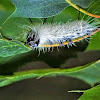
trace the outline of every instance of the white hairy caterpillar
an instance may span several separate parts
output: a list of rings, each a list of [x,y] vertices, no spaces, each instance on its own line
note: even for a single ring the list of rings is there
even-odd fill
[[[62,46],[67,45],[69,47],[71,45],[76,45],[74,44],[75,40],[78,40],[79,41],[90,36],[94,33],[94,31],[98,30],[98,27],[94,26],[92,25],[94,24],[89,24],[85,21],[79,20],[81,21],[75,21],[70,23],[62,24],[55,24],[51,25],[53,24],[38,25],[34,27],[30,27],[32,28],[32,31],[30,31],[27,37],[27,44],[29,44],[29,46],[33,49],[38,48],[39,50],[52,47]]]
[[[100,30],[98,26],[96,26],[97,24],[97,22],[94,22],[94,19],[90,21],[88,19],[87,21],[79,20],[71,22],[64,23],[46,24],[41,24],[34,26],[30,26],[31,30],[28,34],[27,38],[27,42],[26,43],[33,49],[38,49],[39,51],[43,50],[43,51],[51,48],[52,47],[57,47],[67,45],[68,47],[76,44],[74,43],[77,42],[78,42],[89,37]]]

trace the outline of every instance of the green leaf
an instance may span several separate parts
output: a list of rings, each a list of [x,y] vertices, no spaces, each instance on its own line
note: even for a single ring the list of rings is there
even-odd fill
[[[4,39],[0,39],[0,57],[5,57],[12,56],[17,54],[24,53],[30,51],[30,48],[29,48],[25,46],[23,46],[25,45],[18,41],[9,41]]]
[[[19,18],[13,17],[12,17],[8,19],[5,23],[1,29],[1,32],[3,36],[11,39],[15,39],[18,40],[26,42],[25,41],[28,33],[31,29],[29,30],[27,30],[26,25],[27,27],[30,26],[31,23],[30,23],[29,19],[22,18],[18,17]]]
[[[65,0],[23,0],[25,1],[21,0],[11,0],[14,4],[16,7],[16,9],[14,13],[13,12],[14,15],[12,16],[23,17],[38,18],[42,18],[52,16],[57,14],[61,12],[64,8],[68,6],[69,4],[66,3]]]
[[[13,4],[8,0],[0,0],[0,28],[2,25],[9,16],[14,12],[15,8]]]
[[[100,50],[100,42],[99,44],[100,40],[100,32],[95,33],[92,37],[91,35],[90,39],[89,44],[86,50],[87,51]],[[88,11],[98,15],[100,15],[100,2],[97,1],[99,0],[93,0],[94,2],[90,4],[90,5],[87,10]],[[94,20],[94,24],[96,23],[98,24],[95,24],[99,26],[100,22],[100,19],[94,18],[88,16],[84,16],[84,19],[87,21],[92,22],[90,21]]]
[[[39,18],[48,17],[56,15],[62,11],[63,9],[69,5],[65,0],[23,0],[25,1],[19,0],[11,0],[14,4],[16,7],[16,9],[14,13],[14,16],[21,17],[26,17],[35,18]],[[91,2],[93,0],[87,0],[89,1],[85,0],[72,0],[72,2],[79,5],[83,7],[88,7],[88,6]]]
[[[94,84],[100,82],[100,73],[99,75],[100,71],[100,60],[96,62],[97,63],[87,65],[74,68],[66,69],[55,69],[57,68],[53,69],[42,69],[34,70],[19,72],[14,73],[14,75],[10,76],[0,76],[0,79],[4,79],[5,80],[0,83],[0,87],[11,84],[11,83],[25,79],[31,78],[35,78],[35,77],[39,78],[45,76],[49,76],[49,77],[57,75],[62,75],[69,76],[80,79],[88,83],[89,84],[93,85]]]
[[[97,86],[96,86],[90,89],[82,91],[83,92],[85,93],[77,100],[100,100],[100,85],[99,85]],[[76,90],[76,92],[77,92],[77,91]]]
[[[100,50],[100,32],[96,33],[95,34],[92,38],[91,36],[91,39],[89,42],[89,45],[86,50],[87,51],[88,51],[92,50],[90,51],[95,50]]]
[[[73,3],[78,5],[84,8],[87,8],[89,5],[93,0],[71,0]]]
[[[72,8],[74,7],[69,6],[69,7],[65,9],[60,13],[54,17],[53,23],[67,23],[67,21],[76,21],[78,17],[78,13],[79,14],[76,9]],[[50,17],[48,18],[46,23],[51,23],[52,17]],[[42,19],[43,21],[45,20],[43,19]]]

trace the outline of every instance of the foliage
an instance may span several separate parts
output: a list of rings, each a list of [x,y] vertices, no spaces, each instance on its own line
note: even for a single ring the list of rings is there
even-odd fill
[[[14,55],[27,52],[28,51],[30,51],[30,48],[27,47],[27,49],[21,42],[17,41],[10,41],[3,39],[1,39],[0,42],[0,56],[3,57],[13,56]]]
[[[34,70],[19,72],[15,72],[14,75],[10,76],[2,76],[0,77],[2,81],[3,80],[0,84],[0,87],[10,84],[17,81],[29,78],[33,78],[35,77],[40,78],[44,76],[49,76],[47,77],[58,75],[62,75],[74,77],[82,80],[86,82],[91,85],[95,85],[93,84],[100,82],[99,78],[100,76],[99,72],[100,73],[99,67],[100,69],[100,60],[92,64],[87,65],[74,68],[66,69],[56,69],[58,68],[54,69],[42,69]]]
[[[88,90],[81,91],[84,93],[78,100],[99,100],[100,98],[100,85],[96,86],[95,87]]]

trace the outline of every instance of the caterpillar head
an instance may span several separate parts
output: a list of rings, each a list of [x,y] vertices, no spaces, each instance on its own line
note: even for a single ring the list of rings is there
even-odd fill
[[[40,40],[38,37],[37,33],[34,31],[32,30],[28,33],[27,38],[26,44],[28,44],[32,49],[36,48],[39,44]]]

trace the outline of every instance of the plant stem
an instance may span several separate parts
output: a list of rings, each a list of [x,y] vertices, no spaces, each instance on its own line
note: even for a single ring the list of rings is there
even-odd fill
[[[88,12],[76,5],[71,2],[71,0],[66,0],[67,4],[68,3],[73,7],[85,14],[96,18],[100,18],[100,15],[93,14]]]

